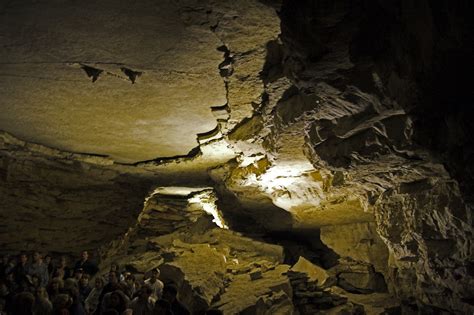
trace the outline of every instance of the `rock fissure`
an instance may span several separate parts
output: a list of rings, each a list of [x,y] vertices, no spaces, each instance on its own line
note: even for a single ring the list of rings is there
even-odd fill
[[[93,84],[99,77],[104,70],[99,69],[84,65],[81,65],[81,67],[87,75],[92,80]]]

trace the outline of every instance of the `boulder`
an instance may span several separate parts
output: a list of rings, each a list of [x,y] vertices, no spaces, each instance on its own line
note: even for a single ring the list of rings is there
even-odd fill
[[[329,274],[322,268],[316,265],[315,265],[303,257],[301,255],[298,261],[290,270],[293,271],[297,272],[306,273],[308,276],[310,281],[317,281],[318,286],[319,285],[324,285],[324,284],[329,277]]]
[[[165,283],[170,282],[174,283],[178,288],[178,298],[186,307],[191,312],[205,311],[209,308],[214,297],[219,294],[224,285],[224,276],[226,272],[225,256],[207,244],[188,244],[189,248],[185,250],[171,261],[160,266],[161,278]]]

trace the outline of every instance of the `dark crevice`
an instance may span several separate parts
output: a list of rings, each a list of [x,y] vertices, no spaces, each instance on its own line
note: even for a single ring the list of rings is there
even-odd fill
[[[144,165],[149,163],[158,164],[173,162],[179,162],[183,160],[186,160],[195,158],[202,154],[201,149],[200,151],[200,146],[196,146],[187,153],[188,154],[182,155],[178,155],[167,157],[161,157],[154,159],[136,162],[137,163],[116,163],[114,164],[124,165],[137,166]]]
[[[216,115],[220,110],[221,114],[224,108],[228,115],[221,115],[222,117],[217,119],[218,122],[225,123],[229,120],[230,116],[231,110],[229,103],[229,83],[227,78],[233,74],[233,56],[227,46],[217,34],[215,29],[218,27],[219,21],[217,21],[216,25],[210,27],[210,29],[222,44],[216,48],[218,52],[219,51],[224,53],[224,61],[218,65],[219,72],[223,80],[225,91],[226,104],[222,106],[210,108]]]
[[[230,116],[230,109],[228,105],[226,104],[224,105],[211,107],[211,111],[214,116],[215,116],[218,123],[225,123],[229,120]],[[225,85],[226,89],[226,97],[227,95],[227,85]]]
[[[218,67],[221,77],[225,78],[230,76],[232,75],[234,70],[233,68],[233,64],[234,60],[233,61],[233,56],[230,51],[226,45],[222,45],[217,48],[217,50],[224,53],[224,61],[221,62]]]
[[[313,263],[327,269],[333,267],[338,263],[339,255],[323,243],[320,238],[320,229],[312,229],[310,230],[297,230],[281,232],[269,232],[264,237],[265,241],[272,243],[275,243],[283,247],[285,252],[285,261],[284,263],[292,265],[296,263],[301,255]]]
[[[266,48],[267,53],[263,69],[260,74],[261,80],[266,84],[273,82],[283,76],[283,65],[284,53],[283,46],[279,40],[272,40],[267,43]]]
[[[209,131],[201,133],[198,133],[197,136],[198,141],[206,140],[207,139],[211,138],[215,136],[219,133],[220,129],[219,125],[216,126],[216,127]]]
[[[218,106],[213,106],[211,107],[211,111],[216,112],[216,111],[221,112],[219,111],[224,111],[228,113],[230,112],[230,109],[228,105],[226,104]]]
[[[99,69],[89,66],[85,65],[81,65],[81,68],[84,70],[88,77],[92,79],[92,82],[96,82],[99,77],[104,70]]]
[[[136,82],[137,78],[141,76],[144,73],[142,72],[137,71],[124,67],[122,67],[121,70],[129,79],[132,83],[133,84]]]
[[[232,75],[233,73],[232,58],[224,57],[226,58],[219,66],[220,75],[223,77],[228,77]]]
[[[217,47],[216,49],[219,51],[224,53],[229,52],[229,51],[228,47],[224,44],[222,45]]]

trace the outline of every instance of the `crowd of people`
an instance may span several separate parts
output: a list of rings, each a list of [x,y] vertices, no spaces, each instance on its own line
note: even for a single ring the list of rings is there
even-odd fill
[[[165,284],[159,279],[160,273],[159,269],[151,270],[149,277],[138,276],[126,271],[121,271],[117,264],[112,264],[109,270],[103,278],[96,264],[89,259],[88,251],[83,251],[80,258],[72,267],[68,265],[68,259],[65,255],[53,260],[51,255],[42,256],[38,251],[31,254],[31,261],[26,253],[22,253],[17,256],[3,255],[0,264],[0,315],[147,315],[170,314],[174,315],[189,314],[188,310],[177,300],[177,288],[172,284]]]

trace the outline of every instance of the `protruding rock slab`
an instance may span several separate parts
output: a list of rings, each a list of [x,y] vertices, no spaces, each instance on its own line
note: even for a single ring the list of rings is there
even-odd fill
[[[186,305],[191,312],[196,312],[208,309],[213,299],[220,291],[224,286],[224,276],[226,272],[226,260],[224,255],[207,244],[186,244],[187,250],[180,255],[174,258],[172,262],[165,263],[159,267],[161,271],[161,276],[164,281],[172,281],[180,288],[179,293],[179,298],[182,303]]]
[[[308,276],[310,281],[316,281],[318,285],[324,285],[324,284],[329,277],[329,274],[324,269],[320,267],[315,265],[303,257],[300,257],[297,263],[293,266],[292,266],[290,270],[293,271],[297,272],[306,273]]]

